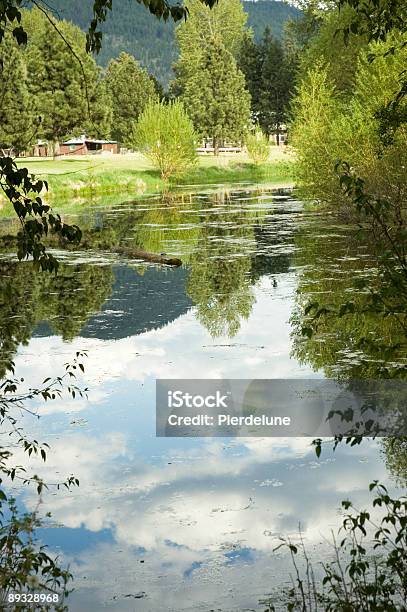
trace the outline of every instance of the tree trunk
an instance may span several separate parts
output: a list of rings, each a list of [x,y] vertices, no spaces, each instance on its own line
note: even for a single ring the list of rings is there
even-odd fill
[[[219,155],[219,142],[218,138],[214,137],[213,140],[214,155],[217,156]]]
[[[132,259],[138,259],[155,263],[178,267],[182,265],[182,261],[178,258],[168,256],[146,252],[141,250],[130,247],[114,247],[110,250],[116,253],[121,254]]]
[[[60,152],[60,146],[59,141],[53,141],[51,147],[52,145],[52,155],[54,160],[59,156]]]

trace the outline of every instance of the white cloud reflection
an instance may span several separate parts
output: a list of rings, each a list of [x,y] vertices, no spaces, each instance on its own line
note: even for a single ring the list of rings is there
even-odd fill
[[[32,339],[28,346],[22,348],[16,361],[18,373],[33,383],[45,378],[50,370],[57,371],[78,350],[89,350],[83,382],[90,388],[89,400],[65,400],[40,406],[41,419],[35,429],[36,438],[45,439],[52,445],[47,463],[35,467],[48,481],[72,473],[80,479],[80,488],[68,493],[44,494],[44,509],[52,512],[53,520],[71,530],[83,529],[96,534],[110,529],[112,542],[101,541],[64,554],[74,572],[77,592],[71,597],[70,610],[96,612],[105,606],[115,610],[169,611],[221,609],[230,610],[257,609],[258,599],[276,583],[287,580],[288,562],[283,552],[272,553],[280,535],[295,534],[300,521],[307,544],[320,556],[326,552],[322,541],[340,521],[337,509],[342,498],[351,495],[360,506],[368,502],[367,485],[373,478],[386,479],[376,443],[364,443],[361,447],[325,453],[318,462],[307,438],[258,438],[187,440],[155,439],[153,382],[155,378],[279,378],[308,377],[316,375],[289,357],[290,346],[287,301],[295,286],[290,276],[275,289],[266,278],[256,289],[256,300],[251,317],[243,323],[237,338],[212,340],[190,312],[161,329],[114,341],[80,338],[66,344],[58,337]],[[35,507],[35,495],[26,494],[27,507]]]

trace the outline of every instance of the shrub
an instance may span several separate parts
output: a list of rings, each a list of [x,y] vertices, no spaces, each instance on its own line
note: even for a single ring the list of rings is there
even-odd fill
[[[269,146],[269,142],[266,136],[262,131],[260,127],[256,127],[254,131],[248,134],[246,138],[246,146],[249,157],[256,165],[259,164],[264,163],[268,160],[270,151]]]
[[[178,100],[168,104],[161,102],[149,104],[142,114],[139,120],[133,127],[133,145],[151,160],[154,165],[161,173],[161,177],[165,180],[179,177],[195,164],[197,159],[194,128],[182,105]]]

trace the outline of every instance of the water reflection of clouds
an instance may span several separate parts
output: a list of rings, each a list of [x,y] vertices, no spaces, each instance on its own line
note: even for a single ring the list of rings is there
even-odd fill
[[[288,356],[290,312],[286,302],[295,289],[293,276],[280,275],[277,289],[264,277],[256,287],[256,301],[251,315],[233,340],[212,339],[190,311],[161,329],[114,341],[82,338],[64,344],[60,338],[35,338],[21,350],[17,359],[18,372],[32,383],[44,379],[50,370],[57,371],[78,350],[89,349],[84,382],[90,389],[89,402],[64,400],[41,407],[44,418],[35,424],[38,439],[47,439],[52,446],[46,465],[38,465],[38,472],[50,480],[73,473],[80,479],[80,488],[69,493],[46,494],[44,508],[52,512],[55,522],[65,525],[65,538],[78,530],[101,534],[100,540],[73,554],[66,551],[65,556],[71,563],[78,593],[72,597],[71,609],[92,612],[105,605],[116,610],[208,610],[208,605],[226,610],[253,609],[272,583],[287,580],[287,561],[283,553],[272,553],[279,535],[295,533],[300,520],[308,545],[316,547],[340,520],[335,511],[343,497],[350,495],[362,506],[367,504],[366,484],[374,478],[385,479],[385,469],[379,460],[376,443],[366,443],[351,452],[343,448],[317,462],[309,439],[274,439],[258,438],[186,440],[155,439],[154,379],[177,377],[283,378],[316,376]],[[35,495],[26,497],[27,506],[34,507]],[[107,531],[113,540],[106,541]]]
[[[196,447],[181,453],[169,443],[159,465],[152,465],[147,457],[142,457],[123,435],[105,434],[100,438],[80,433],[55,440],[49,462],[43,469],[51,475],[65,463],[81,480],[80,490],[69,494],[53,495],[47,498],[46,508],[51,511],[55,520],[74,530],[82,528],[93,531],[111,530],[115,545],[98,543],[69,558],[77,572],[80,588],[96,588],[96,596],[106,603],[113,595],[145,591],[149,597],[139,605],[141,610],[153,610],[152,603],[175,584],[182,596],[178,603],[160,609],[182,609],[189,596],[197,597],[202,584],[216,576],[221,589],[214,588],[207,602],[214,606],[230,588],[244,598],[249,590],[253,599],[259,588],[271,583],[277,576],[281,581],[287,568],[287,559],[272,552],[280,535],[295,534],[300,520],[307,544],[311,549],[322,541],[341,520],[335,512],[341,499],[351,494],[360,506],[367,502],[366,483],[375,478],[385,478],[384,468],[378,463],[376,445],[368,442],[350,454],[341,450],[317,463],[307,440],[293,439],[241,439],[237,441],[208,440],[196,442]],[[185,571],[192,590],[185,594]],[[108,576],[110,563],[116,577]],[[281,483],[278,487],[266,486],[274,481]],[[244,554],[250,549],[250,559]]]

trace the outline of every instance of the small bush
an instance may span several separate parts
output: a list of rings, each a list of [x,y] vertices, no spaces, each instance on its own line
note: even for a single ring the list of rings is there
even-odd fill
[[[269,146],[269,142],[266,136],[259,127],[255,127],[257,128],[247,136],[246,141],[246,146],[249,157],[256,165],[267,162],[269,155],[270,151]]]
[[[181,103],[177,101],[168,104],[162,103],[150,103],[143,112],[138,122],[133,127],[133,143],[143,154],[147,156],[161,173],[161,177],[165,180],[180,177],[196,163],[197,159],[194,128]]]

